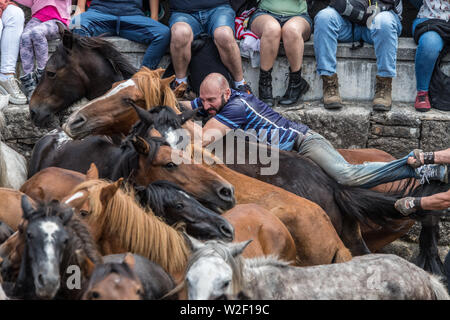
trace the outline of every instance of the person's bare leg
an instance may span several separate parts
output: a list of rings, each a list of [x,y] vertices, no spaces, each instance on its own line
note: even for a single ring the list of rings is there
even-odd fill
[[[193,33],[191,28],[188,23],[182,22],[177,22],[172,26],[171,31],[171,38],[170,49],[171,57],[175,72],[176,78],[181,79],[187,76],[187,72],[188,66],[191,59],[191,44],[193,40]]]
[[[217,47],[222,61],[227,68],[230,72],[233,78],[236,82],[244,80],[243,74],[242,63],[239,48],[235,40],[233,32],[231,28],[227,26],[223,26],[215,29],[214,34],[214,41]]]
[[[254,20],[251,25],[251,31],[257,35],[260,39],[260,65],[261,69],[266,71],[270,70],[273,66],[276,58],[278,54],[281,36],[281,27],[279,23],[276,19],[269,15],[261,15]]]
[[[294,17],[285,23],[281,31],[282,33],[282,38],[286,56],[289,62],[291,68],[291,72],[295,72],[300,70],[303,61],[304,45],[305,40],[309,39],[311,33],[311,29],[309,24],[304,18],[300,17]]]

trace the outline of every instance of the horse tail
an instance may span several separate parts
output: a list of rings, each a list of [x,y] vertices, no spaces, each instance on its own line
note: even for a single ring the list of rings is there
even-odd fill
[[[395,219],[404,219],[405,217],[395,209],[394,205],[396,200],[400,198],[402,194],[386,194],[367,189],[346,186],[340,185],[340,188],[336,189],[334,193],[335,200],[341,212],[372,228],[374,223],[384,227],[389,227],[390,222]]]
[[[447,277],[447,281],[448,291],[450,294],[450,250],[445,259],[444,266],[444,271]]]
[[[449,294],[446,289],[441,280],[439,277],[431,274],[429,274],[430,286],[432,291],[433,291],[436,300],[450,300],[450,298]]]

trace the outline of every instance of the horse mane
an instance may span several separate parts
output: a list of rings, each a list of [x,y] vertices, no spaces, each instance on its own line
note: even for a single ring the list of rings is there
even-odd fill
[[[280,268],[285,268],[290,266],[289,262],[278,259],[278,257],[273,255],[267,255],[269,256],[265,256],[248,259],[244,259],[244,260],[246,267],[253,268],[257,268],[267,266],[275,267]]]
[[[102,56],[109,61],[116,72],[122,74],[124,79],[128,79],[132,77],[137,71],[135,67],[131,65],[122,53],[120,53],[112,43],[106,40],[102,36],[94,37],[84,37],[73,34],[73,43],[80,48],[84,49],[97,51]]]
[[[164,216],[165,205],[172,204],[176,201],[179,190],[189,195],[189,193],[184,190],[177,185],[169,181],[164,180],[160,180],[152,183],[145,187],[137,187],[140,199],[140,203],[145,207],[149,206],[154,213],[158,216]]]
[[[137,86],[142,93],[146,104],[145,107],[147,111],[157,106],[164,105],[171,107],[177,114],[181,112],[180,111],[177,106],[177,100],[175,95],[170,87],[169,83],[162,83],[162,80],[160,76],[162,70],[151,70],[146,67],[142,67],[132,78],[135,82]]]
[[[143,256],[159,264],[168,272],[172,274],[183,271],[190,251],[186,244],[184,237],[182,233],[166,224],[151,211],[145,211],[136,201],[132,190],[125,191],[120,188],[104,208],[101,202],[100,197],[102,189],[111,183],[101,180],[89,180],[77,186],[73,192],[75,193],[84,189],[89,189],[89,198],[91,209],[91,213],[88,217],[88,222],[96,222],[103,231],[103,235],[111,235],[119,241],[124,249],[128,252],[132,252]]]

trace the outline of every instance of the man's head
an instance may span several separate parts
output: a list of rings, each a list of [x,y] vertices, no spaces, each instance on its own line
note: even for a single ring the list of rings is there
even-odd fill
[[[204,79],[200,87],[200,98],[202,102],[203,106],[205,110],[208,114],[213,116],[217,114],[228,101],[231,95],[231,91],[228,83],[225,77],[218,73],[211,73]]]

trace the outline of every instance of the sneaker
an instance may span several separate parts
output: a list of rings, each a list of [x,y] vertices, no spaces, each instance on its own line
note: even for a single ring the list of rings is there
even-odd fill
[[[416,97],[414,106],[416,111],[422,112],[426,112],[431,110],[431,105],[429,99],[428,91],[418,91]]]
[[[417,178],[420,179],[420,183],[424,185],[425,182],[430,183],[430,180],[438,180],[445,183],[448,183],[448,169],[447,165],[423,165],[415,170],[416,172]]]
[[[252,93],[250,86],[245,82],[244,84],[237,87],[236,90],[249,94],[253,94]]]
[[[29,102],[33,93],[37,86],[35,77],[33,73],[31,73],[24,76],[20,77],[20,81],[21,81],[24,88],[25,93]]]
[[[21,105],[25,104],[27,103],[27,99],[23,92],[20,90],[18,80],[14,77],[10,77],[2,81],[0,78],[0,92],[5,95],[10,95],[9,100],[12,104]]]

